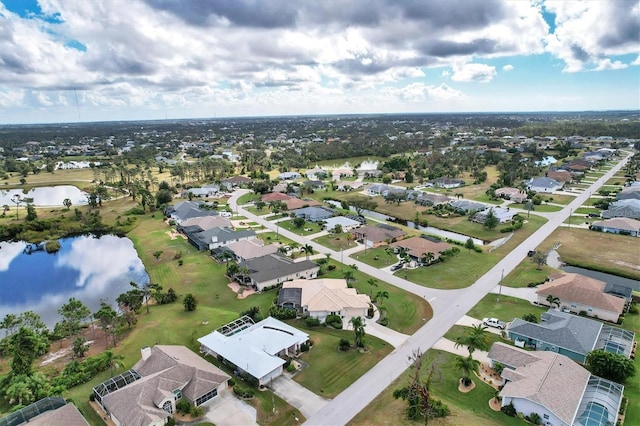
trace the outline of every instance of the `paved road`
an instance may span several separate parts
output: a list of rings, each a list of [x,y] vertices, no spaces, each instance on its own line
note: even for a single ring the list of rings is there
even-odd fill
[[[496,286],[502,274],[507,275],[527,256],[528,251],[537,247],[579,207],[588,199],[590,193],[594,192],[621,169],[631,155],[631,153],[559,212],[552,215],[547,222],[518,246],[471,286],[464,289],[454,290],[439,290],[423,287],[372,267],[356,260],[352,260],[360,270],[405,290],[424,297],[431,303],[434,311],[434,317],[401,345],[320,410],[308,419],[306,425],[344,425],[363,409],[409,366],[408,359],[417,348],[423,352],[433,347],[451,327]],[[331,257],[339,261],[339,253],[285,230],[281,229],[281,234],[302,244],[311,244],[316,252],[330,253]],[[274,225],[240,207],[236,207],[239,212],[249,218],[270,228]],[[228,201],[233,209],[237,199],[235,195]]]

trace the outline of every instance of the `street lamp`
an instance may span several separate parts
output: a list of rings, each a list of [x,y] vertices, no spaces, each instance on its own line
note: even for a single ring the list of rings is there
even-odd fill
[[[365,232],[363,235],[364,252],[365,256],[367,252],[367,243],[366,241],[367,235]]]
[[[568,229],[570,229],[571,222],[572,220],[572,208],[570,208],[570,212],[568,225]]]

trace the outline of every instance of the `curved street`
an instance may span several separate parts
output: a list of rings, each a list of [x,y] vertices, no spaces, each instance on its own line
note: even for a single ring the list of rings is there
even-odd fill
[[[448,330],[488,293],[493,290],[503,274],[507,276],[527,255],[528,251],[536,248],[579,207],[608,180],[621,169],[631,156],[630,153],[560,211],[547,216],[548,221],[513,250],[469,287],[456,290],[439,290],[421,286],[351,258],[347,261],[357,266],[359,270],[393,285],[425,298],[433,307],[434,317],[385,358],[307,420],[307,425],[344,425],[364,408],[409,366],[409,358],[415,350],[419,349],[424,352],[433,347]],[[275,231],[275,224],[249,212],[237,204],[237,199],[248,191],[239,189],[229,200],[229,205],[233,210],[255,222]],[[316,252],[330,255],[335,261],[340,261],[341,253],[327,248],[306,238],[280,228],[279,233],[301,244],[310,244]]]

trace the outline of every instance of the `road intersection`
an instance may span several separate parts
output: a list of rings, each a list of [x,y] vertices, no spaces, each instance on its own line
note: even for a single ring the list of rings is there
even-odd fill
[[[356,265],[360,271],[387,282],[395,286],[425,298],[432,306],[434,313],[433,318],[395,349],[390,354],[317,412],[307,419],[306,425],[344,425],[364,408],[409,366],[409,359],[415,350],[426,351],[434,346],[448,330],[488,293],[492,291],[503,275],[509,274],[527,255],[529,251],[537,247],[578,208],[584,204],[586,200],[621,169],[631,156],[629,154],[586,189],[560,211],[546,216],[549,220],[515,248],[485,274],[477,279],[474,284],[464,289],[450,290],[434,289],[418,285],[354,259],[350,258],[349,262]],[[328,248],[280,227],[279,233],[284,236],[303,245],[310,244],[316,253],[329,254],[335,261],[341,261],[341,253]],[[234,211],[267,228],[274,229],[276,225],[256,215],[237,205],[237,199],[248,191],[238,191],[229,199],[229,205]]]

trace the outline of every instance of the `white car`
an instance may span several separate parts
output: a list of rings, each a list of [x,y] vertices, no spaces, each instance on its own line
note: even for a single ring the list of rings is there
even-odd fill
[[[483,320],[482,321],[483,325],[492,327],[504,330],[506,326],[506,323],[497,319],[498,318],[483,318]]]

